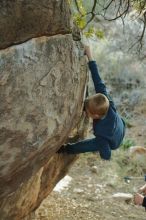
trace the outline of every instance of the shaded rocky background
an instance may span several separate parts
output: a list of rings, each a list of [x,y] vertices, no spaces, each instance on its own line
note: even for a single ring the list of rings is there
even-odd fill
[[[72,24],[70,14],[69,6],[65,0],[47,0],[39,1],[37,0],[7,1],[2,0],[0,3],[0,94],[0,195],[0,220],[20,220],[37,208],[41,202],[51,191],[55,185],[65,174],[76,157],[55,154],[61,145],[73,138],[80,138],[84,136],[84,131],[83,127],[86,120],[82,112],[86,81],[87,81],[87,67],[86,62],[82,54],[82,47],[78,33],[72,33]],[[73,35],[77,36],[74,42]]]

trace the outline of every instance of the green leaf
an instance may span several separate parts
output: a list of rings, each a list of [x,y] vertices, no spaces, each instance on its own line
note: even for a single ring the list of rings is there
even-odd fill
[[[86,21],[84,17],[82,17],[78,14],[74,14],[74,18],[73,16],[75,22],[80,29],[83,29],[85,27],[86,23]]]
[[[88,38],[92,37],[95,33],[94,27],[92,26],[88,28],[88,31],[84,32],[84,35]]]
[[[95,34],[99,39],[103,39],[104,37],[104,32],[101,30],[97,30]]]

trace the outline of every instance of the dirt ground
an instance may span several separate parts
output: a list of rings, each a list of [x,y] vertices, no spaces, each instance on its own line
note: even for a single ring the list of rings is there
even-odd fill
[[[53,191],[43,202],[40,207],[36,212],[35,220],[90,220],[88,219],[97,220],[146,220],[146,213],[144,207],[139,207],[134,205],[132,200],[128,201],[113,198],[112,195],[119,192],[124,193],[130,193],[134,195],[138,188],[144,184],[144,180],[132,180],[129,184],[124,181],[124,175],[130,175],[140,176],[144,174],[141,170],[139,172],[138,165],[133,163],[132,166],[128,158],[126,162],[122,159],[125,157],[126,159],[127,152],[122,150],[118,150],[113,153],[112,161],[102,161],[97,154],[90,153],[82,154],[72,167],[68,174],[72,179],[71,183],[69,184],[68,188],[64,189],[61,193]],[[131,128],[127,130],[127,136],[132,138],[137,144],[145,145],[146,141],[145,134],[146,136],[146,122],[139,116],[131,123],[133,124]],[[124,157],[121,156],[122,153]]]

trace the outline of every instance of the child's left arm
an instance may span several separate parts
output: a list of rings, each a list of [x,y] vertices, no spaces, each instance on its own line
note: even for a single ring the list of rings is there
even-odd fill
[[[111,156],[111,150],[107,141],[101,137],[94,137],[96,138],[87,139],[80,141],[76,143],[67,144],[64,149],[64,152],[66,152],[70,154],[76,154],[88,152],[99,152],[102,159],[106,160],[110,160]]]

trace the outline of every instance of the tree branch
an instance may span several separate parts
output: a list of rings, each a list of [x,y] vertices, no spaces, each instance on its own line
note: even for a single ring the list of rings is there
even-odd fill
[[[74,0],[75,2],[75,3],[77,10],[81,16],[83,16],[80,10],[80,8],[78,4],[78,0]]]
[[[87,27],[89,23],[91,23],[94,19],[96,15],[99,15],[104,18],[104,20],[110,21],[114,21],[120,18],[122,19],[123,24],[124,26],[124,19],[126,16],[131,10],[133,8],[137,7],[137,11],[139,12],[138,17],[144,16],[143,17],[143,28],[140,36],[138,40],[132,47],[136,44],[138,43],[140,44],[140,48],[142,48],[144,35],[146,30],[146,0],[145,1],[139,0],[110,0],[107,4],[107,1],[102,5],[99,0],[94,0],[91,11],[90,11],[85,14],[83,14],[79,6],[78,1],[79,0],[73,0],[75,1],[75,5],[79,13],[81,18],[83,18],[83,17],[87,19],[87,16],[91,15],[90,16],[85,25],[82,29],[83,30]],[[106,15],[112,5],[115,7],[115,17],[111,18],[108,18]],[[100,13],[96,13],[96,7],[98,7],[98,6],[102,7],[102,14]],[[105,4],[107,5],[104,5]]]

